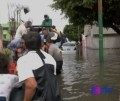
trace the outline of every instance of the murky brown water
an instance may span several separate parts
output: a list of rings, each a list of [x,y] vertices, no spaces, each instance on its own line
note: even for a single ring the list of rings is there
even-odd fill
[[[84,54],[84,56],[76,54],[64,55],[63,54],[64,62],[63,69],[63,73],[57,77],[61,89],[61,93],[64,101],[120,101],[119,99],[120,91],[120,50],[116,49],[117,50],[105,50],[104,53],[104,59],[105,63],[103,65],[99,65],[98,58],[98,51],[96,50],[87,50],[87,54]],[[105,87],[109,87],[113,89],[111,93],[104,94],[102,93],[98,95],[95,95],[91,94],[91,88],[94,86]]]

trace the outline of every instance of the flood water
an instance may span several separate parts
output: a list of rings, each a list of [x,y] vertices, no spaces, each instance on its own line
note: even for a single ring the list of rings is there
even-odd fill
[[[120,101],[120,79],[120,51],[119,49],[113,50],[108,50],[110,49],[104,50],[104,64],[102,65],[99,64],[98,51],[99,50],[89,50],[91,49],[87,50],[87,54],[85,53],[78,55],[78,53],[76,54],[63,55],[64,62],[63,67],[63,71],[61,75],[57,76],[58,82],[61,89],[61,93],[63,98],[63,101]],[[91,93],[92,89],[93,86],[99,86],[101,89],[107,87],[105,88],[109,88],[113,89],[110,91],[112,92],[104,93],[101,91],[99,95],[93,94]]]

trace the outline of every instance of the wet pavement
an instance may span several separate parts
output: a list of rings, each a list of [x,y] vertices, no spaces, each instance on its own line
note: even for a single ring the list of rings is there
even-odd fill
[[[98,50],[89,50],[91,49],[87,50],[87,54],[85,53],[79,55],[77,54],[71,54],[63,55],[64,62],[63,67],[63,71],[61,75],[57,76],[59,85],[61,89],[61,93],[64,101],[120,101],[119,99],[120,91],[120,50],[118,49],[114,50],[110,50],[108,49],[104,51],[104,64],[102,65],[99,64],[98,53],[99,53]],[[101,91],[98,93],[101,93],[97,95],[92,93],[92,87],[94,87],[95,86],[99,86]],[[107,92],[105,92],[104,93],[103,88],[110,88],[111,90]]]

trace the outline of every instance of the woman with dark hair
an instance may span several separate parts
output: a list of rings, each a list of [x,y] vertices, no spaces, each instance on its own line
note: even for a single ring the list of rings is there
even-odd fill
[[[13,87],[15,87],[15,86],[18,81],[18,77],[16,76],[17,75],[9,74],[8,64],[9,65],[8,57],[2,53],[0,53],[0,101],[9,101],[9,99],[10,93]]]

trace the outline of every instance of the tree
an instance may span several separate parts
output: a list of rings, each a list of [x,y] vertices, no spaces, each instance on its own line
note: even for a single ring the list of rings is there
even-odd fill
[[[78,29],[78,26],[75,26],[71,24],[71,25],[67,25],[65,26],[63,31],[65,35],[71,40],[74,40],[74,41],[79,41],[81,37],[81,33],[83,33],[83,28],[80,27],[80,28]],[[78,31],[79,30],[79,31]]]
[[[0,25],[0,53],[2,51],[3,45],[3,39],[2,38],[3,34],[3,30],[1,24]]]
[[[76,25],[80,25],[81,24],[83,26],[87,24],[92,24],[90,25],[97,24],[98,22],[98,0],[53,0],[54,2],[51,6],[53,9],[57,10],[61,9],[62,13],[66,14],[65,15],[65,17],[69,17],[69,22],[70,22]],[[120,33],[120,12],[119,14],[120,8],[120,0],[103,0],[103,26],[107,28],[110,27],[114,29],[119,35]]]

